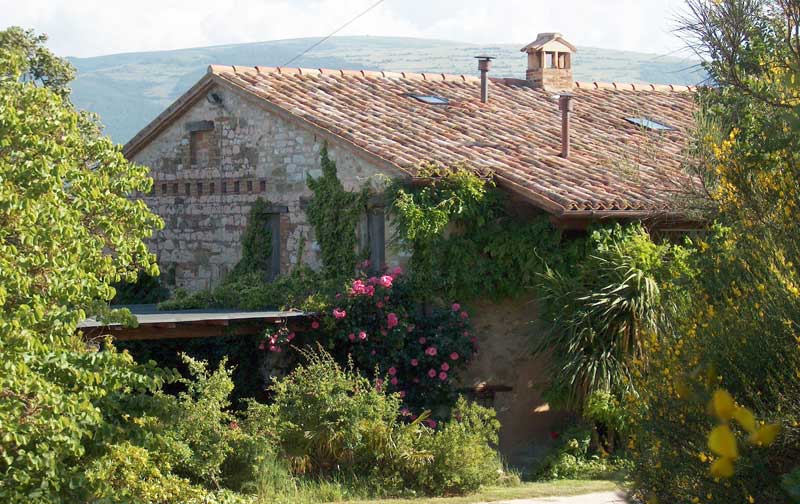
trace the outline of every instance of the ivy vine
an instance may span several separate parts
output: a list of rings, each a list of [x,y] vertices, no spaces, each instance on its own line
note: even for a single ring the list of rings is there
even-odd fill
[[[569,239],[551,225],[546,215],[532,218],[517,217],[507,203],[507,196],[496,188],[489,174],[479,173],[465,166],[445,167],[432,164],[420,167],[418,175],[428,182],[423,185],[411,185],[398,181],[389,188],[391,216],[398,234],[399,242],[411,255],[410,269],[418,291],[424,295],[446,300],[487,298],[498,299],[519,296],[535,286],[546,267],[569,271],[585,254],[585,239]]]
[[[270,270],[272,246],[271,244],[272,236],[269,225],[271,203],[259,197],[251,207],[246,227],[242,237],[242,257],[227,276],[226,281],[232,281],[251,274],[266,278]]]
[[[347,191],[337,176],[336,161],[330,160],[326,144],[321,151],[321,164],[322,174],[319,178],[307,177],[307,184],[313,194],[306,211],[309,222],[314,230],[316,240],[320,247],[323,273],[327,278],[340,278],[353,274],[357,260],[357,225],[365,210],[369,193],[366,187],[358,192]]]

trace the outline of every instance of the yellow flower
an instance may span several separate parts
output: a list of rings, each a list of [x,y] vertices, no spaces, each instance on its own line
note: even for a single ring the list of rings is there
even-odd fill
[[[752,412],[746,408],[742,407],[737,407],[734,412],[733,416],[741,426],[751,434],[756,431],[756,423],[755,418]]]
[[[710,432],[708,439],[708,446],[710,450],[719,456],[733,460],[738,459],[738,449],[736,439],[728,425],[719,425]]]
[[[734,475],[734,467],[733,462],[731,459],[723,457],[715,461],[711,466],[710,471],[713,476],[717,478],[728,478]]]
[[[766,424],[761,426],[754,432],[750,435],[749,440],[752,443],[758,446],[769,446],[775,441],[780,431],[780,425],[776,424]]]
[[[705,463],[708,461],[708,457],[703,453],[701,452],[698,456],[699,460],[704,463]]]
[[[755,502],[754,496],[750,495],[749,494],[748,499],[749,504],[754,504]]]
[[[730,393],[723,389],[719,389],[714,392],[712,400],[712,405],[714,413],[717,417],[724,421],[730,420],[734,415],[736,408],[734,400]]]

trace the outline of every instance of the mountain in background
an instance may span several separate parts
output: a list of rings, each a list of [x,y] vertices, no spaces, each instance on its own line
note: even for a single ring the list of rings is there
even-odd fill
[[[209,64],[281,66],[318,40],[308,38],[166,51],[118,54],[87,58],[69,58],[78,71],[77,79],[73,83],[72,99],[77,107],[97,113],[106,127],[105,131],[115,142],[124,143],[202,77]],[[423,72],[478,75],[475,55],[496,56],[490,76],[525,78],[526,56],[519,51],[523,44],[476,45],[457,42],[410,38],[361,36],[332,38],[302,57],[290,62],[292,67]],[[705,80],[705,74],[696,61],[624,51],[581,47],[573,57],[574,79],[581,81],[625,82],[694,85]]]

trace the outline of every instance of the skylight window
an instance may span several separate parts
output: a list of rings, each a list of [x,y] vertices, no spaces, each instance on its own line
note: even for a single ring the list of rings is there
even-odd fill
[[[650,130],[657,131],[670,131],[675,130],[675,128],[644,117],[637,117],[633,118],[626,118],[625,120],[633,124]]]
[[[427,104],[432,105],[449,105],[449,100],[440,96],[432,95],[408,94],[407,96],[415,99]]]

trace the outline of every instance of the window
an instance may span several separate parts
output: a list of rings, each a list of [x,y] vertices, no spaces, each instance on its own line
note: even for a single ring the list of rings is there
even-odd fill
[[[172,188],[172,192],[174,195],[178,195],[179,190],[179,186],[178,183],[173,183]]]
[[[185,195],[188,196],[191,194],[191,184],[189,183],[185,183]]]
[[[445,98],[439,96],[431,95],[407,94],[406,96],[410,97],[427,104],[434,105],[449,105],[449,100]]]
[[[234,184],[234,193],[238,194],[240,191],[240,183],[239,181],[235,181]]]
[[[191,165],[207,165],[209,162],[209,156],[212,139],[212,131],[208,130],[203,130],[201,131],[194,131],[190,132],[190,161]]]
[[[197,185],[197,195],[202,195],[203,193],[203,184],[202,182],[198,182]]]
[[[277,212],[269,213],[267,225],[270,231],[271,243],[270,268],[267,280],[270,281],[275,279],[280,273],[281,251],[281,225],[280,227],[281,214]]]
[[[209,192],[210,194],[214,194],[215,192],[215,184],[214,182],[210,182],[209,187]]]
[[[260,183],[260,192],[265,192],[266,190],[266,182],[265,180],[261,180]]]
[[[546,68],[556,68],[557,61],[556,58],[556,53],[554,52],[547,52],[545,53],[546,57]]]
[[[227,182],[223,181],[221,184],[221,192],[224,194],[228,193],[227,192]]]
[[[166,183],[163,183],[161,189],[162,196],[163,195],[167,195],[167,187],[168,187]]]
[[[248,193],[252,193],[253,191],[253,184],[252,180],[248,180],[247,183],[247,191]]]
[[[648,118],[640,117],[635,118],[626,118],[625,120],[632,124],[651,130],[658,131],[671,131],[676,129]]]
[[[370,271],[377,272],[382,269],[386,262],[385,253],[385,217],[384,208],[380,207],[374,207],[367,210],[366,229],[366,242],[365,244],[369,251]]]

